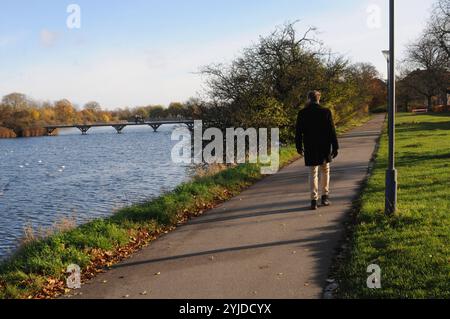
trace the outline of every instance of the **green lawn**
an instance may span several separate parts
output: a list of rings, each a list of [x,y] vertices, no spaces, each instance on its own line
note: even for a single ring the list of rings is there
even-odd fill
[[[397,167],[399,175],[398,213],[393,217],[385,217],[384,212],[384,184],[387,165],[387,135],[383,136],[374,170],[360,201],[360,211],[357,215],[347,258],[338,268],[338,276],[340,283],[338,297],[343,298],[450,298],[450,114],[430,115],[422,115],[400,114],[397,123]],[[368,275],[366,271],[370,264],[378,264],[382,271],[382,289],[368,290],[366,283]]]

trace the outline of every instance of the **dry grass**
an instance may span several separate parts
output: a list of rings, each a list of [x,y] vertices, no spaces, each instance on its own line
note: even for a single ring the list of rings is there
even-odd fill
[[[195,178],[197,178],[210,177],[219,173],[225,170],[233,167],[237,165],[217,164],[213,164],[211,165],[201,165],[195,168]]]
[[[41,240],[48,238],[56,234],[69,231],[77,227],[76,218],[74,217],[62,217],[53,223],[53,225],[49,227],[39,227],[36,229],[30,222],[25,226],[23,230],[23,235],[20,241],[20,246],[22,246]]]

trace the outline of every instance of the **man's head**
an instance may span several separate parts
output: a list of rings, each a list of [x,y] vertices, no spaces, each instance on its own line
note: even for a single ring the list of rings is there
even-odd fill
[[[309,103],[320,103],[321,95],[321,93],[319,91],[315,90],[308,93],[308,99]]]

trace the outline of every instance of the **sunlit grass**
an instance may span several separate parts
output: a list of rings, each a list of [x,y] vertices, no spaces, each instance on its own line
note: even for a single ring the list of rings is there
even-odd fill
[[[350,257],[340,268],[339,275],[341,282],[339,296],[343,298],[450,298],[450,114],[432,115],[417,115],[403,114],[398,117],[397,128],[397,167],[399,176],[398,213],[392,217],[384,216],[384,193],[385,173],[387,166],[387,135],[383,136],[373,174],[361,198],[361,209],[358,215],[352,240]],[[366,271],[369,264],[378,264],[382,270],[382,289],[374,290],[368,289],[366,283],[368,275]]]

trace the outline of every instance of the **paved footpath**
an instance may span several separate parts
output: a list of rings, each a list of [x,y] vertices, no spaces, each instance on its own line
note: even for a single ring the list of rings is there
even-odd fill
[[[350,132],[340,138],[341,149],[339,158],[332,164],[332,207],[322,208],[315,212],[309,210],[310,198],[308,187],[308,172],[301,159],[274,175],[260,181],[237,197],[159,239],[127,260],[83,286],[77,298],[157,298],[162,299],[211,298],[215,299],[252,298],[274,299],[321,298],[335,249],[344,235],[343,222],[360,187],[367,176],[369,164],[384,122],[384,114],[375,117],[365,125]]]

